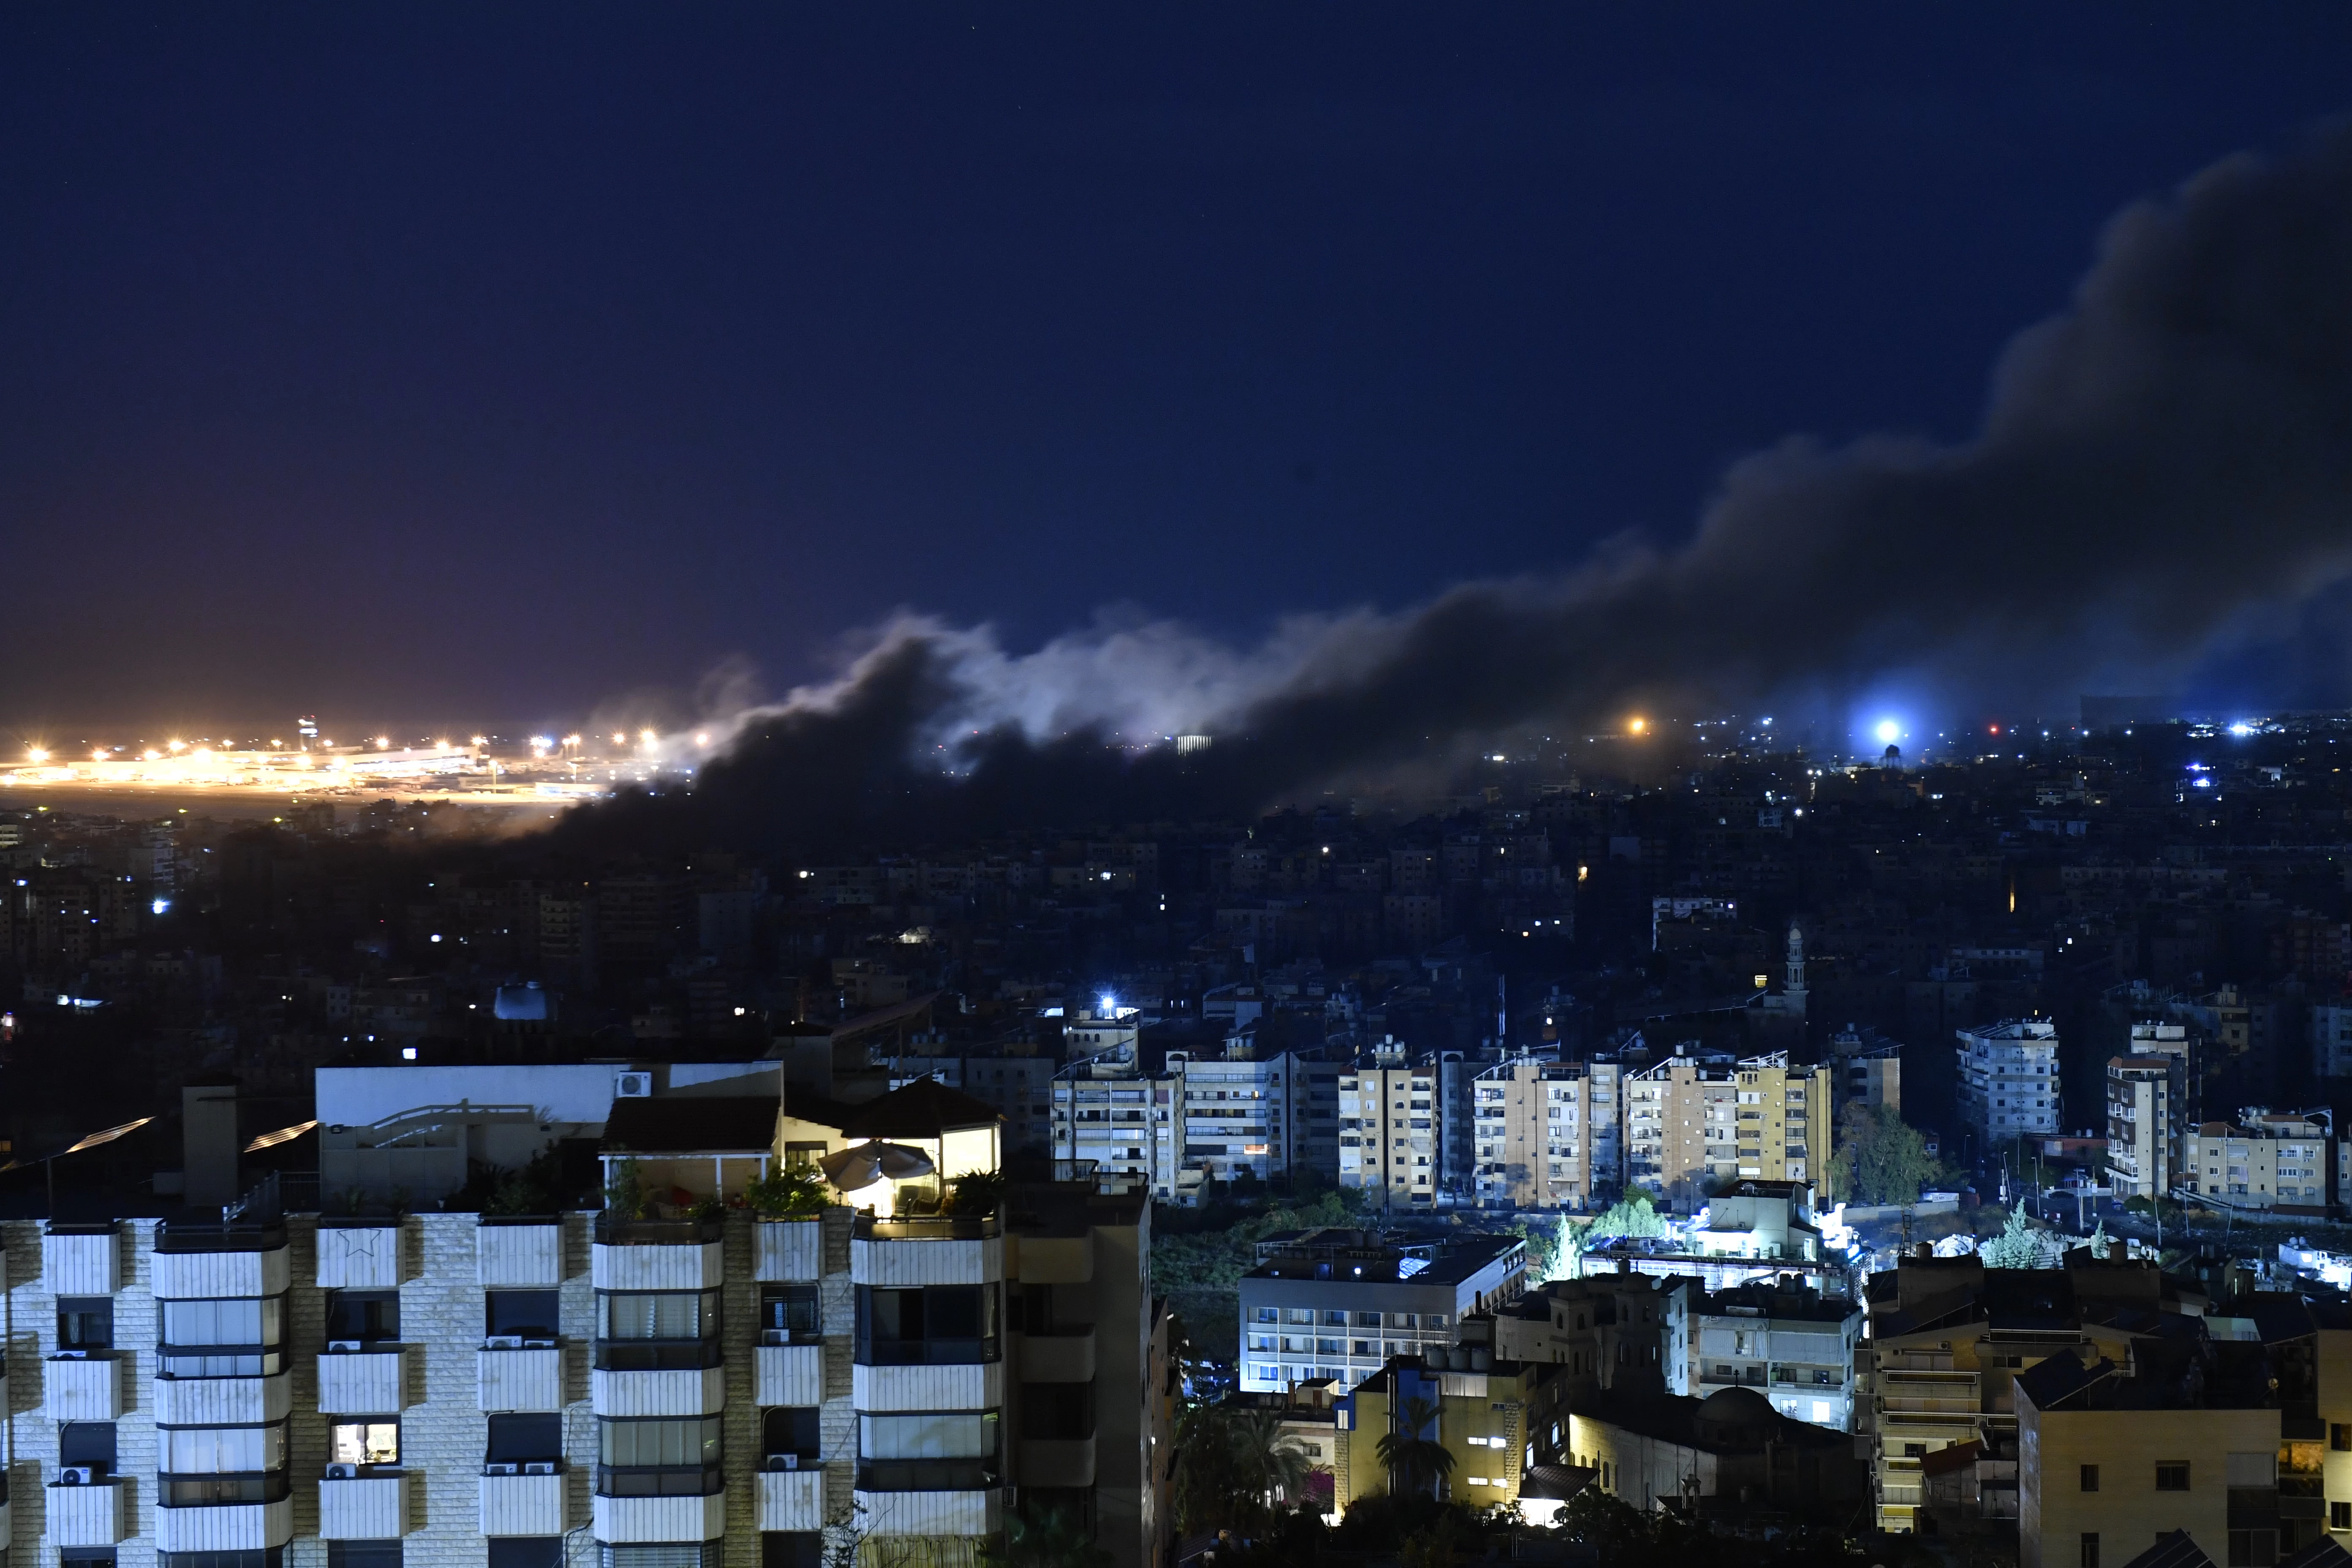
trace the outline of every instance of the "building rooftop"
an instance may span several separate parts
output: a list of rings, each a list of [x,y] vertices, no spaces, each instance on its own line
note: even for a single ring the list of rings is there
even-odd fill
[[[1434,1258],[1426,1258],[1394,1249],[1339,1257],[1276,1256],[1246,1273],[1244,1279],[1340,1281],[1367,1284],[1399,1283],[1435,1286],[1458,1285],[1517,1250],[1524,1251],[1525,1242],[1520,1237],[1473,1235],[1455,1237]]]

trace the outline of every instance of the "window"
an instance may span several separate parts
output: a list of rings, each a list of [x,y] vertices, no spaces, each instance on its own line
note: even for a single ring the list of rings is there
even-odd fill
[[[558,1337],[560,1292],[552,1290],[492,1289],[486,1291],[485,1331],[487,1335],[552,1340]]]
[[[396,1341],[400,1338],[399,1299],[396,1291],[333,1290],[327,1293],[325,1308],[325,1338],[330,1342],[357,1342],[364,1343]]]
[[[329,1462],[362,1466],[381,1465],[391,1466],[400,1463],[399,1426],[397,1419],[381,1419],[338,1422],[330,1427]]]
[[[2336,1451],[2352,1451],[2352,1424],[2338,1423],[2330,1425],[2330,1448]]]
[[[60,1428],[58,1462],[62,1466],[89,1466],[101,1476],[113,1474],[117,1458],[115,1424],[111,1422],[80,1422],[66,1424]]]
[[[767,1285],[761,1288],[760,1326],[763,1340],[772,1343],[814,1342],[819,1334],[822,1318],[817,1287],[814,1285]]]
[[[770,1469],[789,1468],[782,1462],[789,1455],[795,1462],[792,1468],[815,1464],[821,1448],[820,1410],[814,1406],[775,1406],[761,1412],[762,1454]]]
[[[1082,1383],[1064,1384],[1028,1384],[1022,1385],[1021,1435],[1024,1439],[1050,1441],[1084,1439],[1095,1435],[1095,1418],[1092,1384]]]
[[[488,1568],[562,1568],[562,1536],[517,1536],[513,1537],[492,1537],[488,1540]]]
[[[604,1292],[598,1295],[598,1337],[610,1340],[687,1341],[715,1338],[718,1332],[719,1292]]]
[[[282,1343],[282,1298],[262,1300],[171,1300],[162,1302],[163,1344],[173,1349],[273,1347]]]
[[[57,1303],[58,1323],[58,1345],[60,1350],[106,1350],[113,1347],[113,1302],[110,1297],[58,1297]]]
[[[2352,1531],[2352,1501],[2331,1501],[2329,1503],[2329,1527],[2331,1531]]]
[[[559,1461],[564,1458],[561,1415],[554,1414],[489,1415],[485,1460],[491,1462],[512,1463]]]
[[[333,1541],[329,1542],[329,1568],[402,1568],[402,1542],[397,1537],[386,1540]]]
[[[2080,1568],[2100,1568],[2099,1536],[2095,1532],[2085,1532],[2080,1536]]]
[[[274,1548],[157,1553],[161,1568],[283,1568],[283,1548]]]
[[[2099,1467],[2095,1464],[2086,1464],[2080,1467],[2080,1490],[2087,1494],[2099,1491]]]
[[[286,1464],[286,1427],[280,1426],[210,1428],[162,1428],[157,1430],[159,1468],[167,1475],[194,1476],[282,1470]]]
[[[815,1531],[795,1532],[767,1531],[761,1534],[760,1568],[822,1568],[824,1535]],[[500,1568],[494,1562],[489,1568]]]
[[[863,1364],[959,1364],[995,1361],[998,1357],[997,1294],[990,1286],[950,1285],[905,1289],[857,1287],[856,1360]]]
[[[601,1420],[599,1424],[599,1492],[607,1496],[702,1495],[718,1488],[718,1468],[721,1460],[721,1417]]]
[[[2155,1489],[2158,1491],[2171,1491],[2185,1492],[2190,1489],[2189,1478],[2189,1464],[2186,1461],[2158,1462],[2155,1468]]]

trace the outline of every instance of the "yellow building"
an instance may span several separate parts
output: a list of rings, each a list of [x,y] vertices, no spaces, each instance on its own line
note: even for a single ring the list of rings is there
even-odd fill
[[[1728,1063],[1675,1058],[1628,1078],[1624,1088],[1626,1172],[1627,1184],[1658,1190],[1678,1205],[1694,1206],[1718,1183],[1745,1177],[1778,1181],[1820,1181],[1827,1172],[1836,1094],[1834,1070],[1829,1064],[1790,1067],[1784,1051]]]
[[[2182,1137],[2180,1184],[2218,1207],[2326,1215],[2330,1140],[2326,1125],[2297,1113],[2275,1113],[2256,1106],[2242,1110],[2239,1124],[2215,1121],[2196,1125]]]
[[[1441,1443],[1454,1458],[1450,1477],[1435,1483],[1436,1495],[1477,1508],[1516,1502],[1528,1467],[1548,1461],[1559,1442],[1564,1413],[1555,1410],[1555,1382],[1563,1368],[1496,1360],[1484,1348],[1459,1346],[1422,1357],[1397,1357],[1336,1403],[1334,1510],[1342,1512],[1359,1497],[1391,1491],[1392,1480],[1376,1456],[1381,1438],[1402,1427],[1418,1400],[1426,1413],[1418,1435]]]
[[[2281,1410],[2265,1403],[2266,1370],[2260,1343],[2211,1347],[2239,1352],[2252,1377],[2228,1377],[2228,1363],[2209,1373],[2196,1342],[2142,1340],[2134,1343],[2131,1365],[2053,1355],[2015,1379],[2021,1568],[2118,1568],[2173,1531],[2184,1531],[2217,1563],[2271,1563],[2279,1560]]]
[[[1390,1208],[1433,1207],[1438,1177],[1441,1143],[1438,1114],[1433,1110],[1435,1077],[1433,1067],[1412,1068],[1398,1054],[1384,1053],[1339,1079],[1339,1182],[1342,1187],[1364,1190],[1372,1205]]]
[[[1616,1063],[1556,1062],[1523,1057],[1481,1071],[1474,1086],[1474,1180],[1480,1199],[1504,1201],[1519,1209],[1589,1207],[1597,1189],[1615,1186],[1619,1068]]]

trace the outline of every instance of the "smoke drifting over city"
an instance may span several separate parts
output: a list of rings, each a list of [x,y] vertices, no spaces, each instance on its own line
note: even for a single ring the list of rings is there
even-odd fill
[[[1032,821],[1118,820],[1257,809],[1321,785],[1531,725],[1608,725],[1630,711],[1764,711],[1779,701],[1835,703],[1891,684],[1939,710],[2066,700],[2082,689],[2163,689],[2203,657],[2352,574],[2352,132],[2334,126],[2274,162],[2234,157],[2116,218],[2070,309],[2015,338],[1996,367],[1980,433],[1955,447],[1885,435],[1834,449],[1797,438],[1734,465],[1687,545],[1664,550],[1627,542],[1566,576],[1464,584],[1412,612],[1301,618],[1246,650],[1170,625],[1104,623],[1025,655],[1007,654],[989,634],[909,617],[885,627],[839,682],[741,715],[732,752],[706,769],[690,801],[625,801],[596,813],[780,847],[854,833],[938,835]],[[1214,737],[1186,755],[1161,741],[1182,731]]]

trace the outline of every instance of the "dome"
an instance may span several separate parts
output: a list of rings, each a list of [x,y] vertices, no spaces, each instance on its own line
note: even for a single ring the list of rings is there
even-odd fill
[[[1746,1447],[1760,1447],[1780,1417],[1768,1398],[1750,1387],[1734,1386],[1720,1389],[1704,1397],[1694,1415],[1699,1436],[1703,1442]]]

